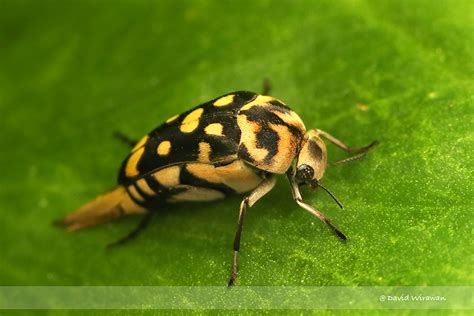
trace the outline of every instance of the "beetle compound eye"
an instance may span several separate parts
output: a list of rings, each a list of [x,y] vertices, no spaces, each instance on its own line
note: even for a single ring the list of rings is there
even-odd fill
[[[308,165],[304,164],[297,168],[296,177],[298,179],[304,181],[308,181],[312,179],[314,175],[314,169]]]

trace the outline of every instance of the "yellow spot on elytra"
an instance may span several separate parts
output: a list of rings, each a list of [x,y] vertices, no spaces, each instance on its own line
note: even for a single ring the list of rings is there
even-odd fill
[[[125,173],[127,177],[134,177],[140,174],[137,168],[138,163],[145,150],[145,147],[141,147],[134,151],[128,159],[125,170]]]
[[[209,135],[224,136],[223,133],[223,125],[219,123],[214,123],[207,125],[204,131],[205,131],[205,133]]]
[[[231,94],[220,98],[213,103],[214,106],[219,107],[226,106],[232,103],[234,99],[235,95]]]
[[[205,142],[200,142],[199,144],[198,161],[201,162],[210,162],[211,147],[209,143]]]
[[[254,106],[259,105],[268,104],[269,102],[277,100],[278,101],[283,104],[285,104],[284,103],[270,96],[267,96],[259,95],[252,101],[248,103],[241,108],[241,110],[247,110]]]
[[[164,141],[163,141],[158,145],[157,150],[158,155],[163,156],[164,156],[168,155],[171,149],[171,142],[167,140],[166,140]]]
[[[133,147],[132,152],[136,151],[139,148],[143,146],[144,146],[147,141],[149,137],[147,134],[146,136],[145,136]]]
[[[140,190],[149,196],[153,196],[156,195],[155,191],[153,191],[144,178],[137,180],[136,185],[138,186]]]
[[[172,166],[160,170],[154,173],[153,175],[156,180],[162,185],[166,187],[174,187],[180,184],[179,182],[180,172],[180,167],[178,166]]]
[[[130,185],[128,188],[128,190],[131,196],[136,200],[142,202],[144,202],[144,198],[141,196],[133,185]]]
[[[193,111],[186,116],[183,120],[181,124],[180,129],[183,133],[189,133],[193,131],[197,128],[199,124],[199,120],[204,110],[203,108],[198,108]]]
[[[177,119],[179,115],[175,115],[171,117],[167,120],[166,119],[166,123],[170,123],[174,121],[175,119],[176,121],[176,117]]]

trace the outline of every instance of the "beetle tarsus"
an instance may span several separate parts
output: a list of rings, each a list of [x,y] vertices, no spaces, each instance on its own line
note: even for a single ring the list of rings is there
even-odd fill
[[[328,220],[323,221],[329,226],[336,235],[337,237],[343,241],[346,241],[347,239],[347,238],[344,233],[343,233]]]
[[[232,269],[230,278],[228,283],[228,287],[231,287],[235,285],[235,281],[237,277],[237,271],[238,267],[237,263],[238,257],[238,250],[234,250],[233,259]]]
[[[338,160],[330,163],[328,164],[332,166],[336,165],[350,162],[361,159],[367,155],[370,149],[371,149],[380,143],[377,141],[373,141],[372,143],[368,145],[361,148],[356,148],[356,150],[352,152],[357,152],[359,153],[355,155],[344,159]]]
[[[362,147],[348,147],[346,151],[352,153],[366,153],[372,148],[379,144],[379,142],[378,140],[374,140],[374,141],[367,145]]]
[[[337,229],[334,230],[336,234],[342,241],[346,241],[347,239],[347,238],[342,232]]]

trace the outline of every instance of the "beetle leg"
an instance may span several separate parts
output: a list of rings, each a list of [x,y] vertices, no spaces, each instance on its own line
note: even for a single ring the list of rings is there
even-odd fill
[[[122,245],[132,240],[139,235],[139,233],[145,229],[147,227],[151,220],[155,212],[148,211],[144,216],[136,227],[129,233],[125,236],[116,241],[111,243],[106,246],[107,249],[113,248],[117,246]]]
[[[272,175],[265,179],[246,197],[245,197],[241,203],[240,208],[238,224],[236,234],[234,239],[233,252],[233,257],[231,275],[228,284],[229,287],[234,285],[235,281],[237,277],[238,265],[238,255],[240,247],[240,243],[243,224],[244,219],[247,209],[251,207],[261,198],[270,191],[271,191],[274,186],[276,182],[276,178]]]
[[[133,148],[138,141],[134,140],[130,138],[124,134],[120,132],[117,131],[113,133],[113,136],[120,141],[127,145],[128,145]]]
[[[269,95],[271,93],[272,87],[270,80],[268,78],[264,78],[263,83],[262,91],[262,95]]]
[[[290,183],[290,186],[292,193],[294,199],[299,206],[315,216],[320,220],[330,227],[337,236],[339,238],[342,240],[347,240],[347,238],[338,228],[333,225],[328,217],[323,213],[317,209],[308,204],[303,201],[302,196],[300,192],[299,187],[293,176],[289,173],[287,173],[287,177]]]
[[[334,165],[342,164],[357,160],[358,160],[366,156],[367,155],[367,151],[360,153],[349,157],[347,158],[335,161],[329,163],[329,165],[333,166]]]
[[[368,145],[361,147],[350,147],[341,141],[330,134],[321,130],[317,129],[317,133],[334,144],[341,149],[349,153],[355,153],[356,155],[340,160],[330,163],[333,165],[345,163],[360,159],[367,155],[368,151],[379,143],[378,141],[374,141]]]

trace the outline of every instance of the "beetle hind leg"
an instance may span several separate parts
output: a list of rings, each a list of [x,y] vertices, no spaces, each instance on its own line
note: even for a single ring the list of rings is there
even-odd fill
[[[155,213],[150,211],[148,211],[144,216],[136,227],[129,233],[123,237],[118,240],[107,245],[106,248],[109,249],[122,245],[134,239],[145,229],[146,229],[152,218]]]
[[[242,231],[244,218],[246,213],[247,209],[253,206],[256,202],[270,191],[271,191],[275,184],[276,180],[274,176],[270,176],[265,179],[246,197],[241,201],[239,216],[238,225],[236,233],[234,240],[233,251],[233,255],[231,275],[228,284],[229,287],[233,286],[237,277],[238,269],[238,256],[240,248],[241,235]]]

